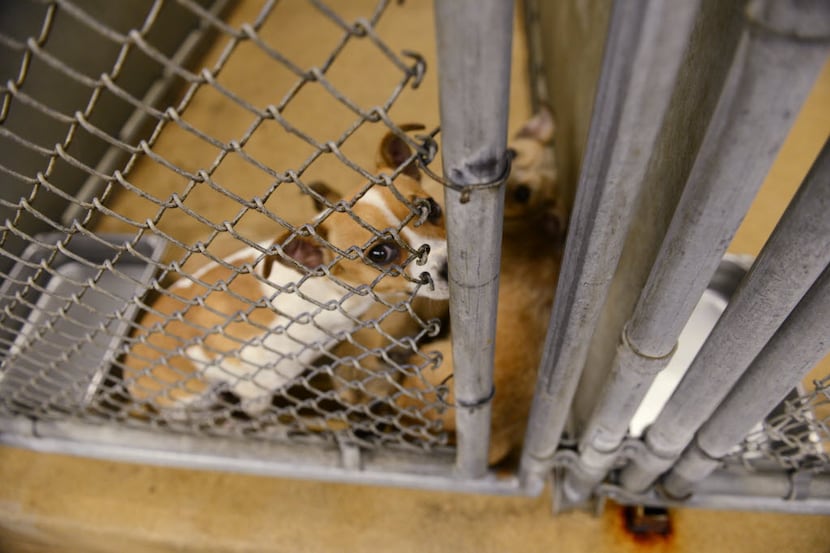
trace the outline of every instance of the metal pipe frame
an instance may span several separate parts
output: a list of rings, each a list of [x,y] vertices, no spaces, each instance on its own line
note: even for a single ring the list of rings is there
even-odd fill
[[[631,318],[625,326],[611,372],[580,441],[581,462],[576,470],[569,472],[565,487],[574,501],[584,501],[612,467],[631,420],[657,374],[669,364],[681,332],[709,282],[783,143],[792,121],[821,67],[823,56],[808,57],[806,70],[801,71],[806,61],[796,63],[795,50],[783,54],[748,21],[736,54],[736,58],[696,161],[657,258]],[[806,279],[775,298],[775,309],[766,311],[776,328],[785,314],[789,312],[823,267],[820,260]],[[768,338],[774,330],[761,334],[749,323],[740,328]],[[699,395],[686,395],[685,402],[700,405]],[[766,67],[778,63],[784,74],[777,75]],[[734,108],[743,98],[747,100],[739,111]],[[804,16],[820,15],[805,9]],[[679,415],[678,419],[688,424],[688,418]],[[742,341],[730,340],[731,347]],[[827,240],[818,240],[819,244],[830,244]],[[655,437],[651,430],[646,439]],[[762,2],[754,7],[763,10]]]
[[[583,161],[558,290],[550,323],[526,436],[520,471],[522,479],[546,478],[568,419],[573,398],[587,355],[587,351],[620,256],[652,150],[664,119],[698,2],[632,1],[618,0],[613,7],[586,153]]]
[[[713,250],[718,256],[726,249],[757,188],[765,176],[826,59],[830,40],[818,38],[830,36],[830,5],[819,0],[809,2],[789,1],[750,2],[747,12],[747,24],[725,86],[695,165],[679,207],[663,249],[668,253],[680,251],[695,263],[685,268],[711,276],[717,261],[709,255]],[[622,473],[623,486],[633,491],[643,491],[674,462],[691,440],[696,430],[712,412],[826,266],[828,255],[826,213],[810,211],[810,201],[798,200],[784,217],[753,268],[665,407],[645,436],[646,447]],[[644,303],[643,313],[658,313],[659,303]],[[669,262],[663,267],[666,276],[682,277]],[[672,331],[683,321],[664,321],[665,332]],[[804,218],[796,212],[816,214]],[[688,294],[700,297],[696,289]]]
[[[738,2],[724,2],[717,0],[702,0],[683,56],[666,116],[654,147],[619,263],[589,348],[588,355],[572,406],[571,425],[577,435],[585,428],[598,402],[598,394],[609,377],[626,322],[630,319],[657,257],[715,107],[743,27],[743,5]]]
[[[454,456],[451,451],[422,453],[393,450],[362,451],[357,448],[330,445],[266,442],[205,436],[180,435],[158,431],[98,425],[72,421],[48,422],[16,417],[0,419],[0,444],[29,449],[45,453],[54,453],[124,462],[290,478],[472,493],[536,496],[544,489],[521,486],[516,476],[506,477],[489,472],[477,479],[461,479],[456,476]]]
[[[669,496],[679,498],[688,496],[697,484],[719,466],[720,460],[751,431],[754,425],[772,411],[815,365],[830,352],[830,342],[826,331],[830,318],[830,268],[828,268],[776,333],[711,417],[700,429],[695,438],[663,481],[663,489]],[[830,207],[830,193],[826,193],[824,205],[825,209]],[[825,192],[830,192],[827,187],[825,179]]]
[[[475,478],[486,474],[493,386],[493,366],[504,197],[503,183],[510,166],[506,151],[513,17],[513,0],[435,0],[444,177],[453,185],[445,189],[449,254],[450,308],[454,365],[454,386],[457,426],[457,469],[461,477]]]
[[[620,504],[653,506],[751,511],[784,512],[798,514],[830,514],[830,475],[818,474],[805,481],[799,481],[799,473],[791,474],[782,471],[756,472],[737,465],[715,471],[698,484],[693,496],[680,500],[669,498],[653,489],[642,493],[634,493],[614,484],[602,484],[598,489],[598,495],[609,498]]]

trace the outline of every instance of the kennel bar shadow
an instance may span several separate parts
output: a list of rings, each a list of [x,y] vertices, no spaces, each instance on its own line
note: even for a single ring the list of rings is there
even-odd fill
[[[117,5],[89,0],[25,1],[0,6],[2,105],[0,113],[0,357],[0,442],[25,448],[118,460],[291,477],[470,492],[537,495],[551,482],[556,511],[591,506],[605,498],[636,505],[830,512],[830,376],[827,372],[830,264],[830,153],[826,142],[758,257],[726,252],[829,56],[830,12],[823,1],[576,2],[437,0],[432,21],[419,21],[432,44],[414,43],[406,30],[407,4],[390,2],[229,2],[218,0],[134,0]],[[515,245],[501,223],[529,206],[527,185],[512,194],[520,162],[510,132],[511,86],[523,90],[534,111],[555,114],[556,214],[570,213],[559,273],[546,284],[555,294],[539,362],[519,369],[536,383],[517,445],[493,465],[501,413],[493,403],[511,392],[498,362],[499,324],[499,287],[518,284],[500,277]],[[515,59],[527,59],[527,83],[511,82]]]

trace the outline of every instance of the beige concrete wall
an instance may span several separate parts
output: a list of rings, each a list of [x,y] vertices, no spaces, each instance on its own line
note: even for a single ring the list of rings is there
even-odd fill
[[[572,205],[575,188],[588,134],[596,86],[600,70],[611,3],[605,0],[558,1],[552,2],[539,0],[534,2],[539,15],[539,41],[545,73],[543,77],[549,101],[556,118],[556,152],[563,198],[568,206]]]

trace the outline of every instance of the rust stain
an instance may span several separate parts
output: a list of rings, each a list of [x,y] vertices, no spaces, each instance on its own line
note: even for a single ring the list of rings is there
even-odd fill
[[[662,508],[641,506],[619,506],[615,505],[611,508],[615,510],[612,517],[617,535],[617,540],[620,545],[624,543],[630,544],[630,549],[626,548],[625,551],[675,551],[675,530],[671,514],[668,510]]]

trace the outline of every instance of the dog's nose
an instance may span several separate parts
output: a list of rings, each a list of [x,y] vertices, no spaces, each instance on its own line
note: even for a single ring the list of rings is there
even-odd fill
[[[439,275],[443,280],[448,281],[448,263],[446,260],[441,267],[439,271]]]

